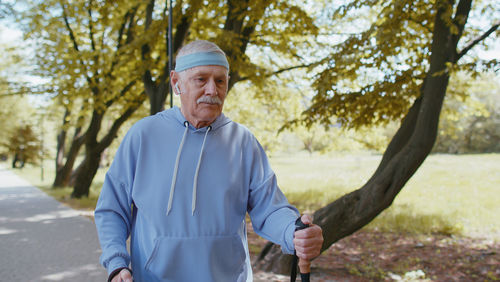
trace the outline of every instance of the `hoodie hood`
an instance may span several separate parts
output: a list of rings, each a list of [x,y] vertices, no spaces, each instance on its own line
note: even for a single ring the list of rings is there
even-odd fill
[[[200,131],[204,132],[209,126],[211,127],[211,131],[214,131],[227,124],[231,122],[232,121],[228,118],[222,113],[215,119],[213,123],[208,126],[196,129],[193,125],[189,124],[189,129],[193,131]],[[184,124],[187,120],[186,119],[182,113],[180,108],[176,106],[175,105],[173,109],[174,111],[174,116],[177,122],[184,128]],[[166,114],[165,110],[164,112],[161,112]]]

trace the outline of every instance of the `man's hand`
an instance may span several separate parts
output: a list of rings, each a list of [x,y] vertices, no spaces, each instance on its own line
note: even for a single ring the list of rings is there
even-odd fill
[[[133,282],[132,276],[128,269],[123,269],[116,275],[115,275],[111,281],[112,282]]]
[[[312,218],[308,215],[302,215],[301,219],[303,223],[310,225],[310,227],[295,232],[293,241],[295,246],[296,254],[299,258],[309,260],[319,256],[323,242],[322,228],[317,225],[312,224]]]

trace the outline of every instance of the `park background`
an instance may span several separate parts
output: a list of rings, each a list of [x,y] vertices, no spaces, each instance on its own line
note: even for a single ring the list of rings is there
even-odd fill
[[[269,156],[280,186],[293,204],[311,213],[363,186],[377,170],[383,155],[412,105],[424,93],[420,89],[431,66],[430,58],[439,4],[448,3],[451,20],[465,1],[367,1],[299,1],[239,1],[186,1],[174,6],[174,44],[200,38],[215,40],[229,55],[234,79],[225,105],[224,114],[248,127],[259,139]],[[106,171],[123,136],[134,122],[169,105],[167,63],[168,14],[165,3],[126,1],[121,5],[98,1],[69,1],[17,2],[1,1],[2,51],[1,66],[0,151],[5,166],[25,166],[14,170],[57,199],[79,209],[93,209]],[[447,62],[445,69],[430,76],[449,76],[435,141],[428,157],[399,192],[392,204],[361,230],[332,245],[312,266],[325,277],[344,277],[369,280],[440,279],[499,280],[500,196],[500,98],[498,20],[500,16],[499,4],[487,1],[474,1],[463,33],[453,29],[460,29],[460,21],[445,24],[452,35],[460,35],[456,50],[467,50],[459,60]],[[75,171],[89,159],[94,148],[100,147],[95,172],[79,175],[89,182],[87,193],[75,193],[76,174],[56,185],[56,171],[66,165],[74,144],[79,144],[71,171]],[[251,252],[256,256],[265,243],[252,236]],[[101,119],[97,132],[85,132],[96,118]],[[86,135],[95,135],[89,142],[80,137]],[[173,96],[172,104],[179,105],[178,97]]]

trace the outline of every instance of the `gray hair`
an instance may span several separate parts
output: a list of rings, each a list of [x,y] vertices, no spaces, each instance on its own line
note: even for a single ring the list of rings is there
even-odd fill
[[[220,53],[226,56],[225,52],[218,46],[214,43],[206,40],[195,40],[182,47],[179,51],[176,57],[176,59],[183,56],[195,53],[204,52],[215,52]]]

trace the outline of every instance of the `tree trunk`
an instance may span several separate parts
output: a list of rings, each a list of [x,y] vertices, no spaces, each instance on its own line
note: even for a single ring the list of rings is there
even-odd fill
[[[143,76],[144,89],[149,98],[150,108],[150,115],[153,115],[164,110],[165,108],[165,101],[168,93],[170,89],[167,81],[162,81],[157,83],[152,80],[151,74],[148,69]]]
[[[456,63],[455,57],[458,38],[450,31],[445,12],[453,6],[452,2],[446,1],[438,1],[431,49],[430,68],[422,87],[420,98],[415,101],[389,145],[378,168],[374,174],[363,187],[340,198],[315,212],[313,216],[315,223],[321,226],[323,230],[324,241],[322,251],[326,250],[335,242],[353,233],[372,221],[375,217],[392,204],[393,200],[429,154],[436,139],[440,113],[449,79],[447,68],[447,63]],[[282,273],[290,273],[290,256],[283,255],[278,247],[268,243],[263,250],[257,261],[255,266],[261,270]],[[457,13],[466,11],[465,17],[470,10],[470,0],[459,2]]]
[[[84,159],[74,173],[74,189],[71,196],[75,198],[87,197],[89,194],[90,186],[99,167],[102,154],[106,148],[108,148],[116,137],[119,129],[123,124],[142,105],[145,99],[145,95],[139,95],[138,99],[133,104],[129,104],[127,108],[121,116],[113,122],[113,123],[107,134],[106,133],[98,143],[97,137],[101,127],[101,124],[104,114],[94,111],[91,122],[86,133],[85,144],[86,150]]]
[[[94,148],[90,149],[87,147],[86,155],[76,176],[75,181],[74,188],[71,197],[78,198],[84,197],[88,197],[91,184],[96,174],[99,167],[101,155],[102,151],[98,149]]]
[[[157,91],[148,92],[150,93],[149,97],[150,105],[150,115],[153,115],[164,110],[165,108],[165,102],[169,88],[165,89],[166,83],[162,83],[156,90]]]
[[[81,127],[77,127],[75,130],[70,148],[66,156],[66,161],[64,161],[65,148],[66,140],[66,136],[67,132],[65,128],[68,122],[68,116],[70,115],[70,111],[67,109],[63,118],[63,125],[61,130],[57,138],[57,154],[55,162],[56,162],[56,173],[54,181],[52,185],[53,188],[57,188],[70,186],[70,179],[74,164],[83,143],[84,138],[81,134]],[[80,117],[79,120],[80,121],[84,118]]]
[[[150,115],[153,115],[164,110],[166,97],[170,92],[170,75],[168,65],[168,60],[174,60],[168,57],[163,68],[163,72],[154,80],[150,70],[148,69],[143,73],[142,79],[145,91],[149,98],[150,106]],[[192,23],[192,16],[196,14],[201,7],[201,2],[190,6],[184,14],[179,14],[179,20],[176,19],[175,34],[174,38],[172,38],[172,54],[176,54],[177,51],[183,44],[188,35],[189,29]],[[145,32],[147,32],[152,22],[153,13],[155,2],[150,0],[146,14]],[[144,60],[150,59],[150,48],[149,44],[144,44],[141,49],[141,55]],[[166,41],[168,41],[168,32],[166,29]],[[166,51],[168,55],[168,47]]]
[[[223,30],[225,31],[217,41],[219,45],[225,52],[232,65],[237,65],[245,61],[246,55],[246,49],[258,23],[264,15],[264,12],[271,3],[265,3],[266,9],[261,9],[251,12],[250,9],[250,1],[248,0],[243,1],[239,0],[227,0],[226,5],[228,9],[227,11],[227,15]],[[241,70],[232,67],[229,74],[228,93],[236,83],[242,79]],[[234,45],[233,48],[229,46]]]
[[[63,117],[63,123],[62,128],[57,136],[57,142],[55,164],[56,177],[52,186],[55,187],[59,187],[61,182],[62,182],[62,179],[60,171],[64,165],[64,158],[66,138],[67,132],[65,126],[68,122],[68,119],[70,112],[68,108],[66,108],[65,113]]]
[[[56,173],[54,181],[51,187],[57,188],[70,186],[70,182],[71,176],[76,159],[83,143],[82,137],[78,137],[75,139],[73,141],[66,157],[66,162],[62,165],[57,165]]]

